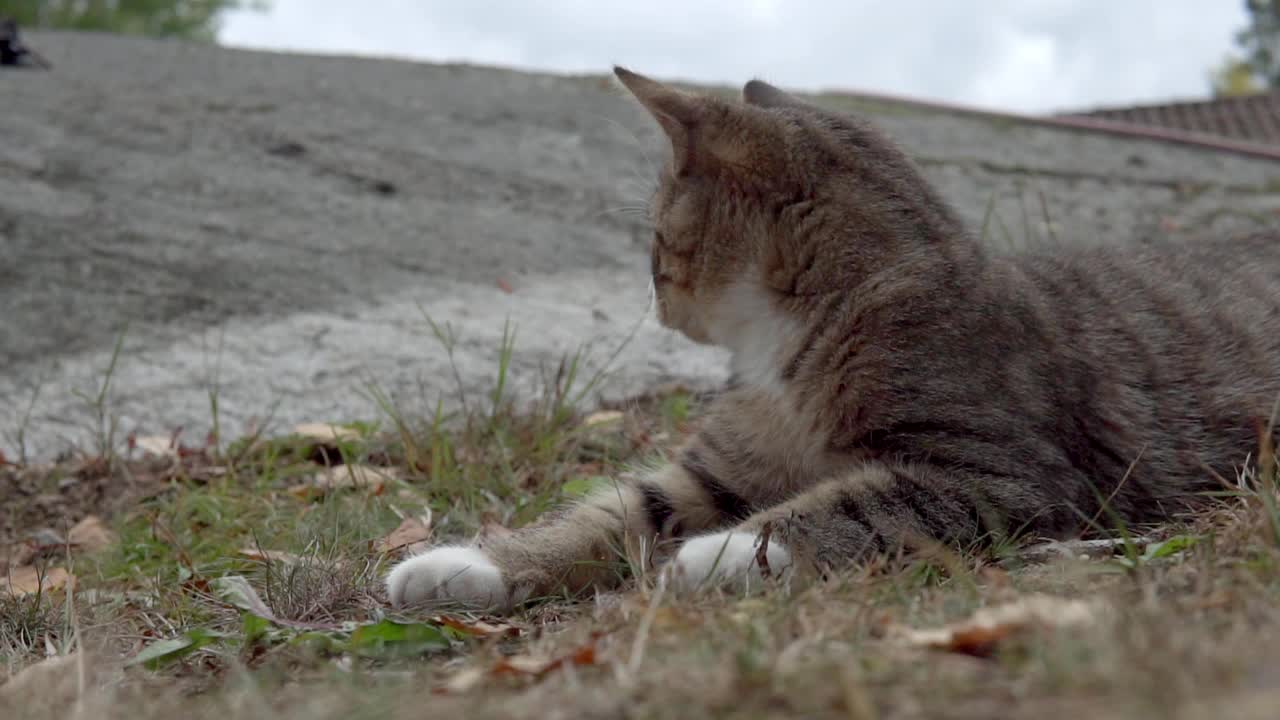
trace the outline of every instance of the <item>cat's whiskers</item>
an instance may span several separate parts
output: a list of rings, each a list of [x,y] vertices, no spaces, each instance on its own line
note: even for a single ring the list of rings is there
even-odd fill
[[[617,120],[598,113],[588,113],[587,115],[603,121],[624,132],[627,138],[633,142],[640,154],[643,161],[647,167],[647,175],[634,167],[628,168],[632,176],[631,180],[637,183],[642,190],[649,194],[656,189],[656,182],[653,178],[658,176],[659,165],[655,161],[649,150],[641,140],[638,134]]]
[[[615,213],[632,215],[640,217],[648,217],[649,208],[645,206],[625,205],[616,207],[606,208],[595,213],[590,217],[594,218]]]

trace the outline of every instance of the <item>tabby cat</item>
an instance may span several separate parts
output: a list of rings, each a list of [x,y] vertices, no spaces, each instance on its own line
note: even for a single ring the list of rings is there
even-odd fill
[[[652,203],[652,273],[660,322],[698,342],[731,350],[731,381],[708,407],[701,430],[679,450],[676,462],[598,492],[515,532],[467,546],[439,547],[401,562],[386,579],[391,602],[398,606],[432,600],[503,612],[534,596],[616,585],[622,555],[661,567],[677,590],[712,587],[741,592],[777,579],[829,574],[875,554],[923,540],[963,547],[1017,535],[1064,537],[1097,523],[1158,521],[1186,508],[1248,457],[1280,388],[1280,242],[1271,235],[1156,245],[1080,244],[996,254],[984,247],[898,148],[862,120],[814,107],[758,80],[745,84],[741,103],[676,89],[618,67],[615,75],[661,126],[673,149]]]

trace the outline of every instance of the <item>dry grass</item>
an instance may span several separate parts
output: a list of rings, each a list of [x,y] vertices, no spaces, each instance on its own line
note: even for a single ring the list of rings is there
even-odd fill
[[[747,717],[780,716],[862,718],[1273,717],[1280,704],[1280,519],[1271,474],[1253,472],[1210,512],[1184,525],[1143,531],[1155,541],[1144,551],[1120,546],[1114,556],[1021,563],[1016,556],[898,555],[813,587],[778,587],[754,597],[673,600],[649,578],[589,601],[546,600],[495,628],[500,619],[388,612],[379,579],[401,551],[383,551],[378,542],[407,518],[431,514],[435,540],[468,537],[484,528],[520,526],[552,505],[660,452],[696,413],[697,399],[678,392],[627,405],[622,417],[590,423],[570,410],[558,380],[550,401],[521,413],[498,395],[468,417],[409,422],[392,407],[383,426],[358,426],[342,441],[295,437],[192,450],[169,460],[81,459],[53,468],[0,469],[133,488],[132,502],[109,518],[120,538],[104,551],[69,554],[76,588],[0,599],[0,680],[0,718],[65,718],[75,708],[86,718],[183,718],[636,717]],[[915,647],[902,641],[902,628],[936,627],[1033,594],[1097,602],[1090,621],[1081,626],[1010,633],[976,654]],[[392,479],[372,485],[320,490],[305,484],[323,466],[381,468]],[[96,508],[71,489],[61,516],[72,521]],[[243,577],[262,604],[228,593],[228,578]],[[66,547],[36,559],[50,566],[68,563]],[[11,525],[41,521],[51,515],[13,513]],[[22,537],[16,525],[3,541]]]

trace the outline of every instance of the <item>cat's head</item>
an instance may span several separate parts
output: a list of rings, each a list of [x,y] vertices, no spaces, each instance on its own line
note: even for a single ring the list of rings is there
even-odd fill
[[[744,85],[741,102],[682,91],[616,66],[615,75],[660,124],[672,147],[650,207],[654,231],[651,253],[660,322],[694,340],[734,348],[733,327],[752,320],[742,313],[788,305],[770,300],[847,291],[862,276],[919,252],[959,227],[952,215],[919,175],[909,159],[873,128],[854,118],[819,109],[756,79]]]

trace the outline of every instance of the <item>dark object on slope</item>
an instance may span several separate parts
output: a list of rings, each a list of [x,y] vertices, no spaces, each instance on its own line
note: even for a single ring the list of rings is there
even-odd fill
[[[18,27],[16,21],[6,18],[0,20],[0,67],[34,67],[46,69],[51,69],[52,65],[36,52],[22,44]]]

